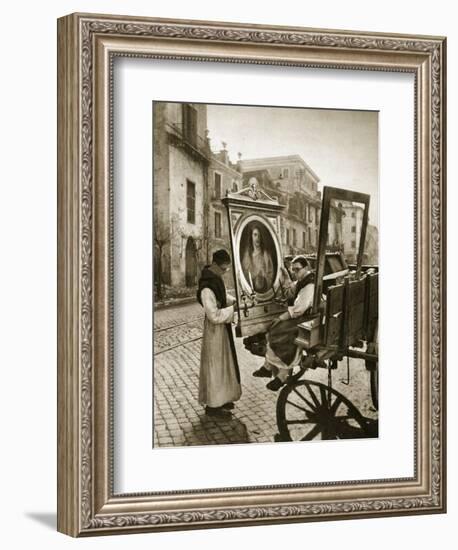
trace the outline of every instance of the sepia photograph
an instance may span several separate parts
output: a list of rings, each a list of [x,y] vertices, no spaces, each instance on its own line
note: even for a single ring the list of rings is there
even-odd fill
[[[378,111],[365,111],[153,101],[152,108],[153,146],[153,418],[152,444],[153,448],[324,440],[379,438],[379,395],[378,388],[379,166]]]

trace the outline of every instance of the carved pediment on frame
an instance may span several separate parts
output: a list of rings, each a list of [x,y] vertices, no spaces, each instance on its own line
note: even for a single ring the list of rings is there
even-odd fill
[[[251,178],[249,185],[243,188],[239,191],[233,192],[227,191],[226,196],[228,199],[237,200],[251,201],[254,203],[259,203],[270,204],[274,206],[279,206],[278,199],[270,196],[264,191],[255,178]]]

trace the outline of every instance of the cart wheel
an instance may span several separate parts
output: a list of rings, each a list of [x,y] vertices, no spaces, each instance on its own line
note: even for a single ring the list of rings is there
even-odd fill
[[[352,403],[343,395],[337,391],[321,383],[306,380],[303,380],[287,385],[282,389],[277,402],[277,424],[281,441],[305,441],[315,439],[324,439],[322,440],[371,437],[371,431],[367,420]]]
[[[376,410],[378,410],[378,363],[377,363],[374,368],[370,369],[370,383],[371,397],[373,405]]]
[[[377,410],[379,405],[378,400],[379,383],[378,376],[378,361],[372,361],[366,360],[365,365],[370,374],[370,385],[371,397],[374,408]],[[367,348],[367,352],[369,353],[378,355],[378,326],[377,324],[373,337],[373,341],[368,344]]]

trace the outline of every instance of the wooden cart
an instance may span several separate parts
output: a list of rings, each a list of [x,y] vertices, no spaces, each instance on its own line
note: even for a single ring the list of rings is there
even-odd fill
[[[369,372],[370,391],[374,408],[378,410],[378,266],[362,266],[362,262],[368,222],[369,195],[331,187],[324,187],[322,204],[318,250],[316,256],[311,259],[316,270],[313,308],[308,317],[298,325],[299,333],[294,343],[303,351],[300,365],[290,376],[280,393],[277,403],[277,415],[278,433],[276,439],[280,441],[307,440],[316,438],[333,439],[376,436],[378,432],[373,422],[369,421],[347,397],[332,387],[332,374],[340,361],[356,358],[363,359]],[[364,205],[364,210],[356,265],[349,268],[341,252],[328,253],[329,220],[331,207],[337,201],[347,201]],[[306,372],[319,368],[327,369],[327,384],[304,378]],[[245,340],[245,346],[258,356],[262,340],[262,334]]]

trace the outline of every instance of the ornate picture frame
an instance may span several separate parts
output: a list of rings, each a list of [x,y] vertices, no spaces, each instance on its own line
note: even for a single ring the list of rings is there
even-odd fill
[[[446,151],[445,147],[446,39],[442,37],[397,35],[217,22],[169,20],[139,17],[74,14],[58,19],[58,489],[58,530],[72,536],[80,536],[372,517],[446,512],[445,358],[445,243]],[[114,265],[112,239],[116,221],[112,206],[113,182],[112,120],[113,116],[113,60],[118,57],[125,57],[314,68],[409,73],[415,78],[414,197],[415,334],[414,475],[408,478],[340,481],[286,485],[239,486],[222,489],[205,489],[117,494],[113,491],[113,275]]]
[[[280,213],[283,209],[277,199],[273,199],[258,187],[257,183],[253,182],[250,186],[235,193],[228,193],[222,202],[226,205],[228,216],[233,253],[234,284],[239,307],[244,313],[239,312],[236,332],[242,336],[249,336],[256,333],[259,328],[269,326],[272,320],[283,311],[274,300],[275,296],[280,290],[280,279],[283,256],[279,237],[280,231]],[[266,256],[271,272],[259,283],[254,280],[248,264],[250,260],[249,244],[252,231],[257,228],[263,247],[263,252]],[[248,297],[255,298],[258,303],[254,305],[250,316],[246,315],[248,311]]]

